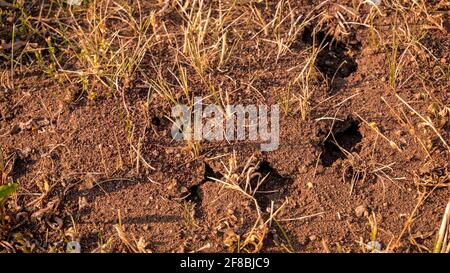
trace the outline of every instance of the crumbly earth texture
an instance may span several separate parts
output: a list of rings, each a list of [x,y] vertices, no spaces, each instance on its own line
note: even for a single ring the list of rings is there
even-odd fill
[[[450,146],[450,32],[449,1],[370,1],[260,0],[82,1],[80,5],[69,5],[64,1],[0,1],[0,186],[17,185],[15,192],[0,198],[0,252],[66,252],[68,242],[79,242],[82,252],[426,252],[450,250],[437,242],[449,196],[450,176],[449,158]],[[262,152],[259,141],[176,141],[171,136],[172,123],[171,108],[178,103],[192,106],[194,96],[204,97],[203,104],[280,105],[280,138],[278,150]]]

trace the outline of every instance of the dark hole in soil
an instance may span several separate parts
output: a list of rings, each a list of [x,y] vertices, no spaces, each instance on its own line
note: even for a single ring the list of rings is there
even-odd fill
[[[13,180],[17,180],[20,177],[26,174],[31,164],[32,166],[33,162],[29,157],[25,157],[19,156],[14,160],[13,165],[12,171],[11,174],[11,178],[12,176]]]
[[[323,144],[323,150],[321,156],[321,161],[323,166],[328,167],[332,165],[336,160],[345,158],[345,155],[341,149],[344,149],[349,152],[354,152],[357,148],[357,144],[362,140],[362,136],[359,130],[359,123],[352,119],[345,120],[347,121],[337,123],[333,130],[333,134],[328,137]],[[335,144],[337,143],[340,147],[340,148]]]
[[[340,41],[338,41],[332,36],[323,31],[315,33],[315,47],[325,46],[318,54],[315,64],[317,68],[327,79],[330,83],[335,77],[345,78],[357,71],[358,66],[354,58],[348,55],[347,50],[347,45]],[[314,40],[313,31],[313,27],[306,27],[304,30],[301,38],[302,42],[312,45]],[[353,44],[358,47],[359,42],[354,39]]]
[[[443,24],[445,29],[449,32],[450,32],[450,19],[446,19]]]
[[[199,203],[201,200],[199,188],[202,183],[201,184],[197,184],[190,187],[189,186],[188,193],[189,194],[188,197],[185,199],[188,201],[196,203]]]
[[[158,131],[163,131],[169,128],[171,128],[171,122],[168,118],[159,116],[157,115],[155,115],[150,118],[150,122],[154,129]],[[182,134],[181,130],[180,129],[179,134]]]
[[[319,31],[315,33],[316,37],[316,45],[318,45],[322,43],[325,44],[331,44],[337,41],[334,41],[333,36],[329,35],[328,35],[323,31]],[[313,32],[313,28],[312,26],[308,26],[306,27],[305,27],[301,37],[302,42],[311,45],[313,44],[313,37],[314,39]]]
[[[152,117],[151,121],[152,125],[156,126],[157,127],[161,126],[161,119],[159,117],[155,116],[153,117]]]
[[[51,159],[56,161],[57,160],[61,159],[60,158],[58,154],[56,152],[52,152],[50,156]]]
[[[200,190],[200,186],[209,181],[211,181],[211,177],[219,179],[222,176],[218,173],[214,172],[214,170],[207,163],[203,163],[205,164],[204,171],[204,177],[202,181],[197,184],[190,187],[189,187],[186,199],[186,201],[189,201],[197,204],[201,202],[202,198]]]
[[[261,209],[263,210],[270,205],[271,201],[278,199],[283,196],[286,187],[289,183],[290,179],[279,174],[277,170],[272,167],[268,161],[262,161],[259,166],[258,170],[262,175],[261,179],[268,175],[264,182],[261,185],[258,190],[260,192],[255,194],[255,197]],[[257,181],[252,181],[252,187],[256,187]]]

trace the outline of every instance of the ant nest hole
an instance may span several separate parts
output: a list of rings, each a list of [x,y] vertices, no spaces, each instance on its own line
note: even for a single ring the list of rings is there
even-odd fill
[[[359,130],[359,122],[351,118],[349,118],[343,121],[339,121],[335,122],[334,126],[331,132],[328,136],[324,141],[322,147],[321,162],[324,167],[329,167],[333,165],[333,163],[340,159],[342,160],[347,158],[347,155],[355,152],[359,152],[359,144],[362,140],[362,136]]]
[[[360,51],[361,47],[361,43],[354,37],[350,37],[346,43],[342,39],[338,39],[325,30],[316,31],[310,26],[305,28],[301,38],[302,42],[309,45],[322,48],[318,54],[314,64],[322,75],[324,75],[328,82],[332,85],[334,80],[347,78],[352,74],[356,72],[358,68],[358,64],[353,56],[354,52]]]

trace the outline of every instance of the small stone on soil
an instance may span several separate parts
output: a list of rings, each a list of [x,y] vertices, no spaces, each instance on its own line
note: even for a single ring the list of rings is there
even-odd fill
[[[366,212],[367,210],[365,206],[363,205],[359,205],[361,206],[356,207],[355,212],[356,216],[359,218],[363,216]]]
[[[61,218],[57,217],[55,217],[54,220],[56,224],[57,224],[59,228],[62,228],[63,226],[63,220]]]
[[[299,168],[299,173],[301,174],[305,174],[308,170],[306,165],[304,165]]]
[[[78,204],[79,206],[79,210],[81,210],[87,206],[88,204],[86,197],[80,197],[79,200]]]
[[[377,241],[371,241],[366,245],[367,249],[367,250],[371,251],[380,252],[382,247],[381,245],[382,244]]]

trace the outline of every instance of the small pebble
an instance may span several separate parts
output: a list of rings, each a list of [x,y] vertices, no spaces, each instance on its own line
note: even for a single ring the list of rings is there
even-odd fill
[[[62,219],[58,217],[54,217],[54,220],[56,224],[57,224],[59,228],[62,228],[63,226],[63,221]]]
[[[357,207],[356,206],[355,213],[358,218],[364,215],[366,212],[367,211],[365,206],[363,205],[361,205]]]
[[[79,243],[80,242],[74,241],[72,241],[68,243],[66,248],[66,252],[69,253],[81,253],[81,247]]]
[[[367,250],[377,252],[381,252],[382,244],[377,241],[371,241],[366,245],[367,249]]]
[[[81,4],[82,0],[65,0],[65,1],[67,4],[72,6],[73,5],[79,6]]]
[[[79,197],[78,203],[79,207],[79,210],[82,210],[83,208],[87,207],[88,203],[86,197]]]
[[[306,165],[302,165],[299,169],[300,170],[298,170],[300,174],[304,174],[307,173],[308,169]]]
[[[369,0],[367,1],[369,4],[376,5],[377,6],[381,4],[382,0]]]

